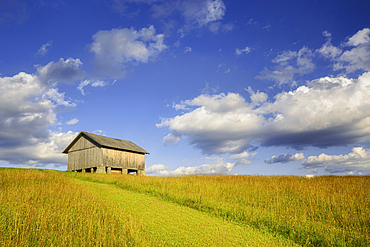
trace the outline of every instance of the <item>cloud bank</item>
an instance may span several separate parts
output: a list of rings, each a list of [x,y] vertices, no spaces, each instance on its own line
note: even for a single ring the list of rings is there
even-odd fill
[[[265,160],[265,163],[269,164],[280,163],[287,163],[291,162],[304,160],[305,158],[303,153],[298,153],[294,154],[282,154],[278,156],[274,156],[270,159]]]
[[[340,70],[347,73],[357,72],[356,76],[351,77],[341,73],[336,76],[327,76],[309,81],[294,89],[277,93],[271,98],[265,92],[254,91],[248,86],[249,99],[238,93],[230,93],[213,94],[204,93],[192,99],[182,101],[172,106],[176,109],[182,109],[183,113],[171,118],[164,118],[156,127],[168,127],[170,133],[162,139],[165,144],[175,144],[182,139],[186,140],[204,153],[213,155],[234,154],[238,155],[247,150],[254,150],[260,147],[285,147],[297,150],[302,150],[309,147],[324,148],[362,143],[370,140],[370,29],[366,28],[349,37],[340,47],[336,47],[331,44],[331,35],[328,31],[323,33],[327,40],[320,49],[314,50],[307,47],[302,48],[298,51],[284,51],[271,61],[278,65],[272,70],[266,68],[255,78],[273,80],[280,86],[287,83],[296,84],[296,76],[310,73],[316,68],[313,58],[318,57],[331,60],[333,71]],[[302,167],[311,170],[315,170],[319,167],[324,167],[329,173],[360,171],[369,170],[368,150],[363,148],[354,148],[350,154],[337,156],[322,154],[318,156],[311,156],[306,159],[302,153],[290,154],[280,154],[264,161],[268,164],[302,161]],[[248,50],[237,50],[236,55],[240,55]],[[248,159],[240,163],[249,163]]]
[[[182,139],[186,139],[204,153],[209,154],[240,153],[252,147],[256,142],[258,146],[273,147],[283,146],[299,150],[308,147],[314,147],[323,148],[358,143],[370,140],[370,73],[366,72],[357,78],[352,79],[341,76],[335,77],[324,77],[309,82],[305,85],[291,91],[278,93],[269,102],[266,93],[249,90],[250,96],[249,101],[239,94],[232,93],[213,95],[203,94],[193,99],[180,102],[181,109],[189,109],[186,113],[170,118],[163,119],[156,127],[168,127],[170,132],[164,139],[164,144],[175,143]]]
[[[170,132],[163,140],[165,144],[174,144],[183,139],[198,148],[205,154],[236,154],[261,147],[285,147],[300,150],[310,147],[323,148],[361,143],[370,140],[370,66],[370,29],[366,28],[359,31],[345,42],[341,48],[335,47],[331,44],[331,34],[327,32],[322,33],[328,40],[321,48],[315,51],[305,47],[301,48],[298,52],[290,51],[285,51],[277,56],[273,62],[279,65],[275,71],[265,69],[258,77],[262,79],[272,79],[281,85],[294,80],[295,75],[310,73],[315,67],[312,58],[318,56],[334,61],[333,69],[342,69],[347,72],[360,71],[366,71],[353,78],[348,77],[343,74],[336,76],[327,76],[308,81],[303,85],[289,91],[283,91],[269,98],[267,94],[259,91],[255,92],[249,87],[245,90],[249,93],[249,99],[238,93],[202,94],[192,99],[183,101],[172,106],[176,109],[181,109],[186,112],[171,118],[164,118],[156,127],[168,127]],[[298,154],[285,154],[266,160],[266,163],[281,163],[302,160],[305,156]]]
[[[62,149],[78,134],[71,131],[65,133],[52,131],[48,128],[56,123],[56,114],[53,110],[57,107],[74,107],[76,104],[64,98],[64,93],[59,93],[57,88],[55,88],[55,83],[60,81],[69,82],[79,77],[84,74],[79,68],[81,62],[77,59],[70,58],[66,60],[61,58],[58,62],[51,62],[44,67],[38,66],[37,73],[33,75],[22,72],[11,77],[0,77],[0,160],[15,164],[41,165],[50,163],[61,164],[66,164],[66,156],[61,153]]]
[[[314,169],[324,167],[326,172],[335,173],[344,173],[342,172],[352,173],[355,171],[361,172],[370,170],[370,150],[362,147],[353,147],[351,153],[344,155],[328,155],[324,153],[317,156],[311,156],[306,159],[302,162],[302,167],[308,169]]]
[[[179,176],[184,175],[203,174],[207,175],[218,174],[229,174],[232,170],[237,164],[229,162],[222,158],[218,157],[211,158],[205,157],[212,162],[198,166],[190,166],[184,167],[186,166],[179,167],[174,170],[169,170],[169,167],[165,166],[162,164],[158,164],[151,166],[146,169],[146,174],[156,174],[166,176]]]

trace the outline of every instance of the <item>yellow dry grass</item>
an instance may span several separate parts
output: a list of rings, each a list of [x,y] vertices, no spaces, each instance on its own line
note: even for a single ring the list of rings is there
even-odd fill
[[[126,246],[139,245],[140,225],[135,224],[131,216],[117,208],[115,204],[108,200],[104,200],[98,195],[74,182],[71,178],[60,172],[20,169],[0,169],[0,246]]]
[[[165,177],[114,176],[94,174],[70,174],[82,179],[114,184],[125,189],[151,195],[214,215],[242,225],[246,225],[290,239],[301,245],[308,246],[370,246],[370,176],[349,176],[345,177],[331,176],[316,177],[309,179],[303,177],[283,176],[278,177],[266,176],[199,176]]]

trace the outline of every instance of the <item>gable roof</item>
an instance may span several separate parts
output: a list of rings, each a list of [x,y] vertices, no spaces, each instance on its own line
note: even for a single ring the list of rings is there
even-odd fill
[[[67,146],[63,152],[64,153],[68,153],[68,152],[72,147],[82,136],[97,146],[101,148],[102,147],[111,148],[125,151],[129,151],[144,154],[149,154],[148,152],[143,149],[132,142],[130,141],[123,140],[111,138],[94,134],[93,134],[86,132],[80,132],[76,138]]]

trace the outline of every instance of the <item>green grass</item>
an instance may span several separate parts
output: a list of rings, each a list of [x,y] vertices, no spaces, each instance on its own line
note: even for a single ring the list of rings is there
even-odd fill
[[[96,174],[69,174],[72,176],[81,179],[116,185],[124,189],[147,194],[184,206],[192,208],[244,226],[249,226],[293,241],[298,244],[305,246],[370,246],[370,222],[369,218],[370,212],[370,177],[337,177],[333,176],[317,177],[311,179],[287,176],[277,177],[249,176],[200,176],[166,177],[113,176]]]
[[[276,238],[269,234],[263,233],[250,227],[242,227],[209,215],[200,211],[169,202],[164,201],[154,197],[130,191],[124,190],[113,185],[97,183],[85,182],[86,185],[118,204],[122,210],[127,211],[137,219],[140,219],[140,224],[144,226],[143,237],[149,246],[294,246],[294,243],[282,238]]]

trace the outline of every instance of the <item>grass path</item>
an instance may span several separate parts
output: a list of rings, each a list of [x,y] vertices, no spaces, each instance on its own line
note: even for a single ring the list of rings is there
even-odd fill
[[[208,214],[200,212],[196,210],[169,202],[163,201],[157,198],[147,195],[125,190],[112,185],[78,180],[79,183],[90,188],[96,193],[107,199],[111,200],[118,204],[123,210],[129,212],[141,226],[143,230],[143,241],[149,246],[296,246],[295,243],[285,239],[273,237],[272,235],[260,232],[250,227],[244,227],[227,222],[219,218],[213,217]]]

